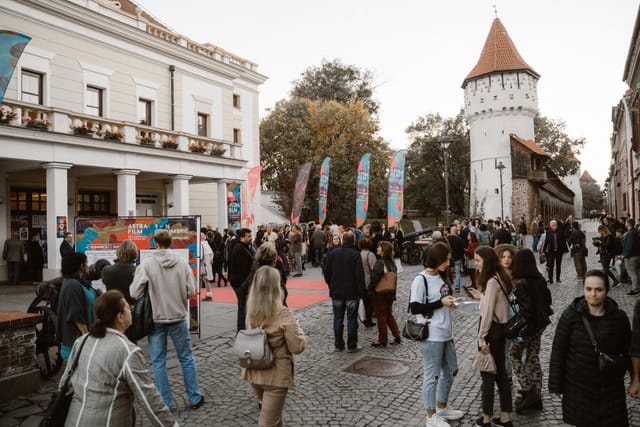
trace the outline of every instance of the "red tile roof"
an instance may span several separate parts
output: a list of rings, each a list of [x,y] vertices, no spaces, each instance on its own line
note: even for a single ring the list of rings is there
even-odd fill
[[[516,134],[511,133],[510,136],[512,140],[517,142],[532,152],[536,154],[544,156],[549,157],[549,154],[540,146],[534,141],[518,137]]]
[[[499,71],[526,71],[539,79],[539,74],[529,65],[523,60],[499,18],[495,18],[493,22],[479,59],[476,65],[467,76],[463,83],[463,88],[468,80]]]

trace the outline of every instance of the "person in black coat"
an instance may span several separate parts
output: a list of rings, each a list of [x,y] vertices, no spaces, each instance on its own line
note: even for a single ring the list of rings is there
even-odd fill
[[[102,280],[107,290],[111,290],[115,289],[122,292],[127,302],[131,305],[135,305],[135,299],[132,298],[129,291],[129,287],[133,280],[136,268],[136,261],[138,257],[138,251],[137,247],[133,241],[126,240],[121,243],[116,252],[116,259],[113,265],[104,266],[101,273]]]
[[[599,237],[591,239],[595,247],[599,247],[600,253],[600,259],[603,271],[606,275],[614,281],[612,287],[616,286],[621,282],[610,269],[612,259],[615,258],[616,246],[616,240],[615,236],[611,234],[609,228],[604,225],[600,225],[598,228]]]
[[[25,245],[25,252],[27,256],[27,268],[32,274],[33,278],[33,282],[41,282],[43,278],[44,255],[40,243],[40,233],[34,233],[31,241]]]
[[[531,409],[542,410],[542,371],[540,363],[540,355],[541,335],[550,322],[549,316],[553,313],[551,309],[551,296],[545,279],[537,269],[537,263],[533,252],[529,249],[521,249],[515,253],[513,265],[513,274],[515,282],[514,294],[516,298],[519,310],[527,321],[521,332],[521,336],[514,340],[510,352],[510,357],[514,373],[520,386],[520,394],[515,403],[517,413],[523,413]]]
[[[343,236],[343,242],[341,246],[329,251],[323,272],[324,278],[329,287],[334,316],[333,324],[335,339],[335,351],[342,351],[345,347],[343,332],[345,311],[347,316],[347,352],[354,352],[359,350],[357,333],[358,325],[358,311],[359,299],[364,298],[365,291],[364,273],[360,254],[355,247],[355,235],[351,232],[346,232]]]
[[[619,308],[616,302],[607,296],[610,288],[605,273],[600,270],[591,270],[586,274],[583,288],[584,296],[576,298],[563,313],[558,323],[553,341],[549,372],[549,392],[562,395],[563,421],[579,427],[594,427],[609,426],[624,427],[629,426],[624,381],[626,374],[631,334],[629,321],[625,312]],[[621,355],[625,359],[623,363],[618,363],[617,368],[601,372],[599,368],[598,357],[582,319],[583,315],[587,319],[597,344],[601,352],[614,357]]]
[[[546,232],[544,245],[542,251],[546,254],[547,262],[548,280],[550,284],[553,283],[554,263],[556,267],[556,281],[560,284],[562,257],[568,250],[565,234],[559,227],[557,219],[550,221],[550,230]]]

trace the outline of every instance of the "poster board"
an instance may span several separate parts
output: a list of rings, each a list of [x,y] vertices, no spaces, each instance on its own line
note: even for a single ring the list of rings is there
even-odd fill
[[[196,287],[196,293],[190,302],[191,316],[198,324],[196,333],[200,337],[200,285],[199,281],[200,235],[200,216],[182,216],[175,217],[77,217],[75,221],[75,232],[76,250],[86,254],[90,265],[99,259],[106,259],[113,264],[117,249],[123,241],[130,240],[137,246],[140,256],[137,263],[151,255],[155,249],[154,233],[159,229],[168,229],[172,235],[172,244],[171,251],[187,261],[195,277]]]

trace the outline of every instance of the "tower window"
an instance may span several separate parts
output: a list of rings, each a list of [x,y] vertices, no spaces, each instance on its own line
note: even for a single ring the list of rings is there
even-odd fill
[[[512,100],[514,99],[514,95],[513,94],[509,94],[509,99]]]
[[[493,99],[496,100],[498,99],[498,96],[496,95],[494,95]]]

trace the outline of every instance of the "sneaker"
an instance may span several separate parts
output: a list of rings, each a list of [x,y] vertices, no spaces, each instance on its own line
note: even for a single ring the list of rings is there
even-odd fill
[[[558,283],[562,283],[561,279],[559,278],[555,281]]]
[[[512,421],[502,422],[501,422],[499,417],[496,417],[491,420],[491,421],[494,426],[501,427],[513,427],[513,425]]]
[[[207,296],[202,300],[205,301],[212,301],[212,296]]]
[[[459,420],[460,419],[464,416],[464,412],[462,411],[453,409],[449,407],[444,407],[446,408],[436,408],[436,414],[437,414],[442,417],[449,421]]]
[[[205,400],[203,396],[202,395],[200,399],[197,403],[190,406],[192,410],[193,408],[194,410],[200,408],[205,402]]]
[[[445,418],[441,416],[436,413],[426,419],[426,426],[429,427],[450,427],[450,425]]]
[[[633,289],[626,293],[626,295],[631,296],[635,296],[639,294],[640,294],[640,289]]]
[[[483,422],[483,418],[481,417],[475,421],[474,427],[492,427],[492,425],[491,421],[490,421],[486,423]]]
[[[361,351],[361,347],[355,347],[353,348],[349,348],[347,349],[347,353],[355,353]]]
[[[342,352],[346,349],[343,347],[335,347],[334,352]]]

